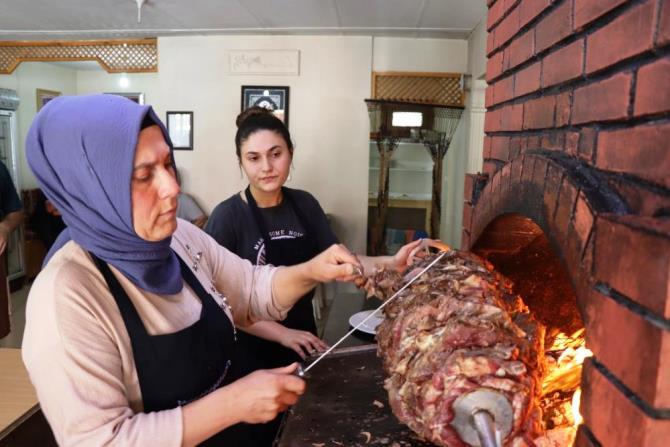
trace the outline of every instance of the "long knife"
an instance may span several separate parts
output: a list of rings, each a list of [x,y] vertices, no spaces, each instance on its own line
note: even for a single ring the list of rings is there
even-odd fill
[[[362,326],[370,319],[392,301],[397,298],[400,294],[402,292],[434,265],[448,252],[444,250],[440,255],[433,260],[429,265],[422,270],[410,280],[400,289],[371,313],[362,321],[341,338],[315,360],[305,368],[301,366],[296,370],[295,374],[301,377],[305,376],[307,372],[311,369],[325,357],[329,354],[340,344],[347,338]]]

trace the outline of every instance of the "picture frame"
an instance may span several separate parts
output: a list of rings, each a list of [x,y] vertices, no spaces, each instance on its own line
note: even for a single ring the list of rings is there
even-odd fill
[[[48,103],[48,102],[56,97],[61,95],[62,93],[58,91],[49,90],[45,89],[41,89],[37,88],[36,91],[36,111],[39,112],[42,107]]]
[[[288,127],[289,121],[289,86],[247,86],[243,85],[241,88],[241,112],[252,106],[260,106],[268,109]]]
[[[173,145],[173,150],[193,150],[193,127],[194,113],[191,111],[166,111],[166,122],[167,130]]]
[[[108,94],[115,95],[125,97],[141,105],[144,105],[144,93],[136,92],[107,92],[104,94]]]

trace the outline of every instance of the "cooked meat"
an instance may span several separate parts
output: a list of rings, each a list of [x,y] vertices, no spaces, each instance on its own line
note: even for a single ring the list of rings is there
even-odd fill
[[[539,429],[540,413],[537,404],[541,386],[544,327],[531,317],[521,299],[511,293],[511,282],[494,271],[489,263],[470,253],[452,250],[384,309],[384,320],[377,330],[378,350],[388,377],[385,383],[393,413],[420,436],[438,445],[454,447],[466,446],[451,423],[454,417],[453,404],[463,394],[481,388],[492,389],[505,396],[511,403],[514,415],[513,428],[504,441],[505,446],[530,446]],[[432,256],[417,261],[405,274],[382,269],[358,284],[370,294],[386,300],[433,260]]]

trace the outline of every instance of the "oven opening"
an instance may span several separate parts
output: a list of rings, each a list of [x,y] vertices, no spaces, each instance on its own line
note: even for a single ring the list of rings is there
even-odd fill
[[[471,250],[486,259],[501,273],[512,281],[514,293],[519,294],[535,318],[546,326],[544,364],[542,373],[542,389],[539,406],[542,412],[540,432],[541,436],[533,441],[539,446],[572,445],[581,419],[579,408],[581,391],[580,386],[583,360],[593,354],[585,345],[584,326],[577,304],[577,297],[566,270],[543,230],[532,220],[520,214],[505,214],[493,220],[485,229]]]

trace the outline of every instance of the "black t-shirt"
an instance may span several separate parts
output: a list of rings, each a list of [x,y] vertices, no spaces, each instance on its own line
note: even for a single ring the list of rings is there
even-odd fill
[[[0,162],[0,219],[4,219],[9,214],[13,212],[18,211],[22,208],[22,205],[9,173],[4,163]]]
[[[266,263],[264,242],[249,206],[237,193],[215,207],[208,220],[205,229],[218,243],[241,257],[250,261],[254,264],[262,265]],[[319,203],[310,193],[301,190],[291,189],[291,196],[295,204],[309,220],[308,224],[313,230],[319,253],[338,241],[331,229],[326,216]],[[260,212],[272,239],[299,239],[303,237],[305,232],[296,213],[285,199],[279,205],[265,208],[260,208]]]

